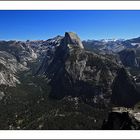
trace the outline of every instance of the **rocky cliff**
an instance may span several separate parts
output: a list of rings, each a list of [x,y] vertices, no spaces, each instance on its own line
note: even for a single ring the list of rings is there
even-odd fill
[[[136,90],[136,86],[134,81],[130,74],[130,73],[127,72],[125,68],[123,68],[119,70],[112,85],[112,102],[116,105],[122,106],[131,107],[137,103],[140,99],[140,93]]]
[[[116,107],[118,108],[113,108],[111,112],[109,113],[108,118],[107,120],[104,120],[102,127],[103,130],[139,130],[140,128],[140,114],[137,112],[129,108],[125,108],[119,107],[121,108]]]
[[[20,80],[19,82],[17,75],[16,77],[16,73],[19,71],[23,71],[28,69],[27,68],[18,62],[16,58],[12,55],[11,54],[4,51],[0,51],[0,85],[16,86],[16,83],[20,83]]]
[[[76,34],[67,32],[61,42],[59,47],[57,47],[56,51],[52,58],[51,57],[51,62],[50,60],[46,58],[43,62],[41,67],[40,68],[38,73],[41,74],[46,75],[50,84],[51,84],[52,88],[51,96],[57,98],[61,98],[68,95],[81,97],[85,100],[90,100],[94,104],[103,103],[107,104],[109,102],[113,92],[113,98],[114,97],[119,93],[116,93],[114,87],[119,89],[119,87],[116,83],[122,82],[121,79],[117,79],[118,75],[119,75],[121,70],[121,66],[107,57],[100,55],[97,54],[93,52],[85,51],[81,42],[79,38]],[[127,92],[126,88],[124,91],[123,87],[120,87],[119,94],[123,94],[115,100],[120,100],[123,95],[126,95],[135,92],[135,87],[132,83],[132,86],[131,84],[132,90],[127,93]],[[128,79],[124,79],[124,84],[125,82],[127,86],[131,85],[127,82]],[[124,71],[120,77],[123,77],[123,75],[128,75],[126,71]],[[112,83],[114,83],[114,78],[115,80],[115,86],[113,87],[113,91],[112,93]],[[125,103],[125,98],[122,98],[122,102],[124,101]],[[132,97],[128,97],[130,101]],[[113,102],[116,101],[112,100]],[[116,81],[119,80],[118,82]],[[123,91],[124,93],[121,92]]]
[[[132,49],[126,49],[120,52],[119,53],[120,59],[123,65],[127,67],[139,67],[138,61],[136,57],[136,50]]]

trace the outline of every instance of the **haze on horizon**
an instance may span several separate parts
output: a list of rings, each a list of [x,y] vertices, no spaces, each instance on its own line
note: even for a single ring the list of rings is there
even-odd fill
[[[1,22],[0,23],[0,40],[45,40],[54,37],[58,35],[62,35],[63,36],[66,31],[71,31],[75,32],[79,35],[82,40],[93,39],[113,39],[111,38],[118,39],[127,39],[137,37],[139,37],[140,35],[139,25],[140,21],[140,10],[38,10],[16,10],[12,11],[8,10],[1,10],[0,13]]]

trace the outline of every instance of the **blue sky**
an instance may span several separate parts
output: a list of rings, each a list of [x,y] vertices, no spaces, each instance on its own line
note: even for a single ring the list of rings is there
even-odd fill
[[[97,11],[91,10],[87,11],[81,10],[76,10],[72,11],[68,10],[36,11],[38,10],[32,11],[34,10],[28,11],[20,11],[14,10],[16,11],[0,11],[0,40],[25,40],[29,39],[30,40],[47,39],[53,37],[57,35],[63,35],[67,31],[73,31],[77,33],[80,37],[82,40],[91,39],[101,39],[106,38],[104,39],[113,38],[124,38],[126,39],[140,36],[140,11],[111,11],[107,10],[105,11],[101,10]]]

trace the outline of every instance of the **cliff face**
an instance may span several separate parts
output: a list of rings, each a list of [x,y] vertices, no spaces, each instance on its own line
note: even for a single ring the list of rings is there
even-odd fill
[[[136,104],[140,99],[140,95],[136,89],[135,83],[134,81],[127,71],[123,68],[119,70],[115,79],[113,83],[112,90],[112,102],[117,105],[123,106],[130,107]]]
[[[65,36],[62,40],[60,46],[66,47],[67,49],[67,47],[70,48],[79,48],[84,49],[83,45],[80,39],[77,34],[76,34],[72,32],[67,32],[66,31]]]
[[[126,49],[120,52],[119,53],[120,59],[123,65],[127,67],[139,67],[138,60],[137,62],[136,55],[136,51],[132,49]]]
[[[130,105],[131,106],[135,104],[139,99],[139,94],[136,90],[135,85],[126,70],[119,65],[114,61],[113,61],[107,57],[89,51],[85,51],[83,47],[79,38],[76,34],[72,33],[65,33],[65,37],[62,40],[60,44],[57,48],[51,59],[52,60],[45,58],[39,70],[39,74],[46,75],[50,84],[52,88],[51,97],[58,98],[62,98],[69,95],[73,96],[77,96],[89,101],[89,100],[94,104],[109,104],[111,99],[113,104],[126,106]]]
[[[108,119],[105,123],[105,120],[102,127],[103,130],[135,130],[140,129],[139,124],[140,124],[136,119],[131,116],[130,116],[128,112],[124,112],[120,113],[116,112],[111,112],[109,115]]]
[[[27,69],[26,67],[19,63],[18,62],[16,58],[12,55],[11,54],[4,51],[0,51],[0,85],[12,86],[16,86],[16,83],[20,83],[20,82],[17,76],[16,75],[17,71],[23,71]]]
[[[115,76],[115,72],[118,68],[116,64],[111,63],[111,61],[104,58],[100,58],[98,55],[79,49],[74,49],[69,51],[69,53],[66,60],[64,61],[63,59],[61,60],[57,58],[58,61],[54,60],[54,62],[58,62],[54,64],[55,69],[47,71],[48,72],[48,77],[52,76],[51,77],[51,83],[53,87],[54,91],[52,93],[53,96],[63,96],[68,95],[79,96],[90,97],[101,96],[100,98],[104,98],[102,96],[106,96],[106,93],[111,95],[111,89],[110,87],[113,80]]]
[[[112,110],[113,111],[109,113],[108,118],[107,120],[104,120],[102,127],[103,131],[104,129],[107,130],[136,130],[140,129],[140,118],[139,120],[140,114],[135,110],[133,110],[129,108],[119,107],[115,107],[117,108],[113,108]]]

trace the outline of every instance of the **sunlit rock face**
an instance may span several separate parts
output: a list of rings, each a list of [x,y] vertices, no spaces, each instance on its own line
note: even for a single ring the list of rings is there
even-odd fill
[[[46,58],[43,61],[42,65],[39,70],[39,74],[41,74],[46,75],[49,80],[50,85],[51,83],[52,89],[51,96],[57,98],[62,98],[65,96],[71,95],[74,96],[78,96],[84,99],[88,98],[93,101],[92,102],[96,104],[100,103],[109,102],[112,91],[111,86],[114,79],[118,70],[120,67],[118,64],[111,60],[105,57],[89,51],[85,51],[78,36],[74,33],[65,33],[65,37],[62,40],[59,47],[56,50],[55,54],[51,60],[51,61]]]
[[[39,69],[38,73],[41,75],[45,75],[49,80],[48,80],[52,88],[52,92],[51,92],[50,96],[56,98],[62,98],[69,95],[74,96],[82,97],[85,101],[89,100],[94,104],[107,104],[111,102],[113,104],[125,106],[133,106],[140,98],[139,94],[136,90],[135,84],[131,78],[130,74],[128,74],[126,70],[121,65],[109,58],[104,55],[101,55],[93,52],[87,51],[84,49],[78,36],[74,33],[68,32],[60,42],[60,46],[57,47],[55,53],[51,56],[51,60],[47,58],[49,57],[45,57]]]
[[[27,68],[18,62],[16,58],[12,55],[11,54],[4,51],[0,51],[0,85],[16,86],[17,82],[19,85],[20,81],[18,80],[18,76],[17,78],[16,74],[18,71],[22,71],[27,70]]]
[[[64,47],[73,48],[79,48],[84,49],[83,45],[80,39],[76,33],[71,32],[67,32],[66,31],[65,36],[61,42],[60,46]]]
[[[60,42],[63,37],[59,36],[56,37],[51,39],[46,40],[30,41],[29,40],[25,41],[0,41],[0,85],[16,86],[16,83],[20,83],[20,79],[18,78],[17,73],[19,73],[22,71],[29,70],[33,69],[31,67],[32,64],[38,62],[36,70],[33,70],[36,72],[39,66],[42,59],[46,54],[47,58],[46,56],[47,59],[52,56],[50,55],[55,52],[55,50],[60,44]]]

